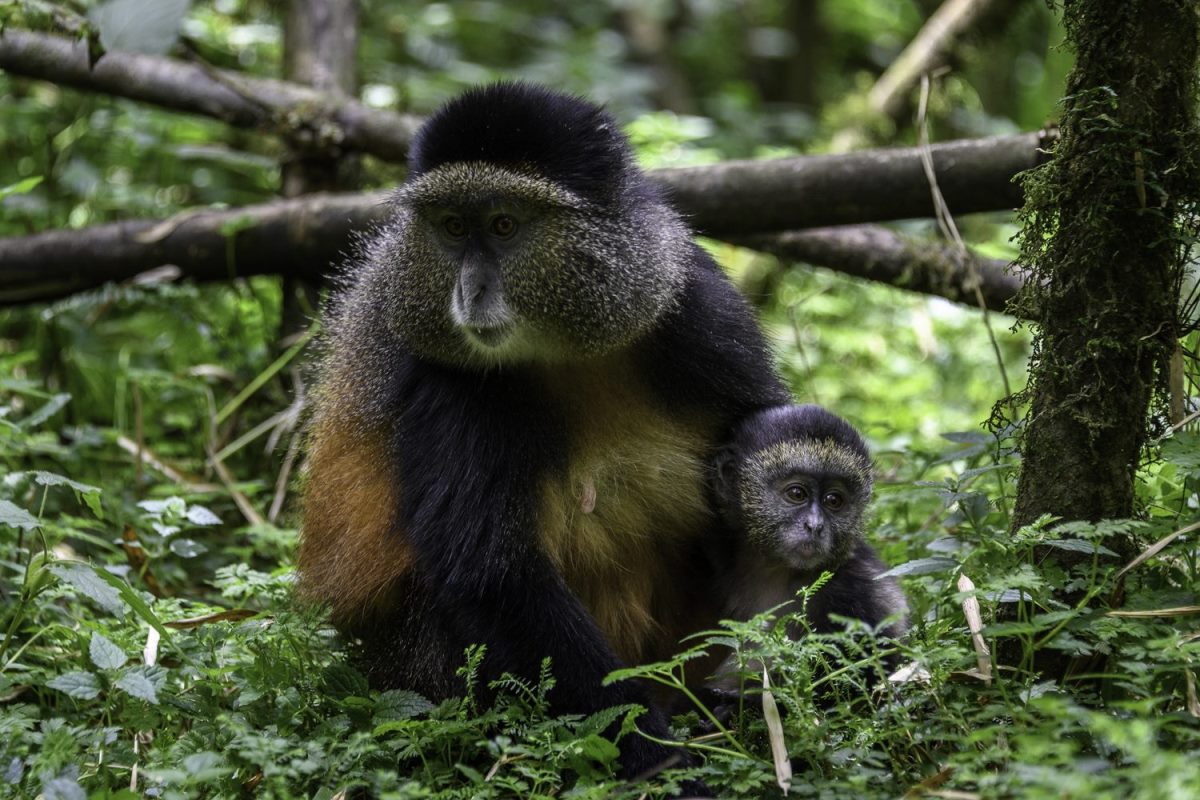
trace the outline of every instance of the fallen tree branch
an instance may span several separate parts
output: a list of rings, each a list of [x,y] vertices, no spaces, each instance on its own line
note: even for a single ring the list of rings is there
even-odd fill
[[[14,75],[44,80],[80,89],[110,94],[175,110],[208,116],[238,127],[272,131],[309,148],[361,151],[389,161],[403,162],[420,118],[377,109],[293,83],[254,77],[169,58],[114,51],[104,54],[90,70],[86,42],[12,29],[0,34],[0,68]]]
[[[362,229],[385,216],[386,193],[368,194],[316,194],[231,210],[186,212],[164,221],[137,220],[106,224],[77,230],[56,230],[24,237],[0,238],[0,305],[54,299],[111,282],[120,282],[163,265],[176,265],[184,275],[200,282],[258,274],[276,274],[317,279],[347,250],[352,231]]]
[[[973,289],[977,283],[988,309],[1004,313],[1007,304],[1024,282],[1021,274],[1009,271],[1008,261],[982,258],[971,254],[966,257],[955,247],[911,240],[887,228],[873,225],[853,225],[837,227],[729,238],[732,243],[771,254],[784,261],[797,261],[828,268],[856,277],[868,279],[974,306],[978,303]]]
[[[920,147],[866,150],[853,153],[744,161],[728,161],[712,166],[658,170],[651,173],[654,180],[667,189],[694,228],[714,237],[824,226],[930,217],[936,213],[921,162]],[[1013,209],[1022,203],[1022,190],[1012,177],[1043,162],[1046,149],[1057,135],[1053,130],[1017,135],[955,141],[932,146],[935,176],[949,207],[957,214]]]
[[[258,274],[274,274],[318,278],[348,250],[351,234],[386,217],[386,193],[362,195],[312,195],[238,210],[193,212],[162,222],[134,221],[0,240],[0,305],[53,299],[111,282],[121,282],[167,263],[179,268],[177,273],[201,282]],[[1004,274],[1004,263],[979,259],[967,263],[950,247],[912,242],[884,227],[863,225],[745,236],[720,235],[716,238],[794,260],[974,305],[971,280],[978,280],[989,307],[999,311],[1020,285],[1020,277]]]
[[[386,192],[363,194],[319,194],[228,210],[195,209],[163,221],[126,221],[77,230],[59,230],[29,236],[0,239],[0,304],[47,300],[129,278],[166,264],[199,281],[266,273],[317,279],[345,252],[351,233],[385,217]],[[714,238],[727,239],[783,230],[930,216],[934,211],[918,148],[896,148],[841,155],[727,162],[712,166],[652,172],[696,229]],[[931,147],[936,177],[948,203],[958,213],[1007,209],[1020,202],[1020,190],[1011,178],[1040,161],[1047,134],[1024,135],[952,142]]]

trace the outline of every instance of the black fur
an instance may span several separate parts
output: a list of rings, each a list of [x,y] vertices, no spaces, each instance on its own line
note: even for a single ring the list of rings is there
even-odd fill
[[[809,441],[831,439],[870,463],[871,457],[866,442],[855,428],[842,418],[815,404],[794,404],[768,409],[740,422],[731,440],[741,452],[748,453],[757,452],[782,441]]]
[[[592,201],[605,204],[625,187],[630,175],[631,151],[615,120],[600,108],[582,99],[526,83],[499,83],[470,90],[436,111],[415,135],[408,164],[414,178],[447,163],[478,161],[509,167],[530,168]]]

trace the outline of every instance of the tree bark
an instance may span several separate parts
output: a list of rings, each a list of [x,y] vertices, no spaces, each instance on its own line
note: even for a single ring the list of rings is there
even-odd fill
[[[0,238],[0,304],[45,300],[123,280],[167,263],[202,281],[252,274],[290,274],[317,279],[347,248],[351,232],[383,218],[386,192],[358,195],[322,195],[224,211],[195,210],[162,222],[145,220],[113,223],[76,231],[55,231],[23,237]],[[807,226],[821,226],[932,215],[931,201],[916,149],[757,162],[729,162],[718,166],[654,172],[689,221],[714,238],[729,238]],[[955,186],[956,210],[1000,210],[1012,207],[1012,175],[1039,160],[1041,135],[1028,135],[933,146],[942,187]]]
[[[130,278],[161,266],[174,265],[185,275],[199,281],[223,280],[257,274],[289,274],[316,282],[345,255],[353,233],[385,218],[387,193],[334,195],[318,194],[232,210],[186,212],[164,221],[144,220],[125,221],[76,230],[58,230],[27,236],[0,239],[0,305],[48,300]]]
[[[731,243],[772,254],[784,261],[798,261],[835,270],[852,276],[876,281],[978,307],[980,297],[989,310],[1005,312],[1009,301],[1017,294],[1023,283],[1022,273],[1011,271],[1006,261],[984,258],[971,254],[964,256],[957,247],[910,240],[887,228],[871,225],[845,226],[731,238]]]
[[[934,216],[935,210],[920,158],[920,148],[879,149],[846,154],[725,162],[712,166],[657,170],[651,176],[668,190],[695,229],[718,238],[731,235]],[[1045,144],[1055,135],[1045,132],[944,143],[932,147],[936,178],[950,208],[957,214],[1013,209],[1021,203],[1021,190],[1012,177],[1043,162]]]
[[[296,83],[308,85],[341,103],[357,92],[358,0],[291,0],[285,22],[284,63],[285,77]],[[359,164],[357,154],[348,154],[338,157],[326,152],[307,153],[300,152],[292,154],[282,169],[283,196],[293,198],[304,194],[350,189],[354,184],[353,173]],[[281,329],[285,335],[304,328],[319,304],[319,284],[291,275],[284,275]]]
[[[0,305],[50,300],[109,283],[126,281],[165,265],[177,267],[177,274],[202,282],[259,274],[277,274],[316,282],[350,249],[353,234],[387,217],[386,193],[364,195],[310,195],[238,210],[189,212],[165,222],[143,221],[115,223],[74,231],[55,231],[24,237],[0,239]],[[725,237],[730,243],[904,288],[974,305],[978,304],[973,289],[977,280],[989,309],[1001,311],[1020,285],[1021,276],[1005,274],[1005,262],[975,258],[965,261],[953,247],[911,241],[885,228],[865,225],[741,237]]]
[[[1178,331],[1176,312],[1179,284],[1188,247],[1182,220],[1200,207],[1196,112],[1199,13],[1194,0],[1076,0],[1064,3],[1064,19],[1078,60],[1068,80],[1060,140],[1052,161],[1028,179],[1021,261],[1031,276],[1019,305],[1037,324],[1028,395],[1032,401],[1022,448],[1024,456],[1013,520],[1014,529],[1048,514],[1070,520],[1130,517],[1134,512],[1134,474],[1147,437],[1148,408],[1163,384]]]
[[[121,52],[108,52],[89,70],[86,44],[61,37],[10,29],[0,35],[0,68],[14,75],[50,81],[65,86],[114,95],[171,109],[215,118],[238,127],[271,131],[302,147],[336,152],[353,151],[369,153],[387,161],[403,162],[414,132],[421,122],[421,118],[370,108],[352,100],[342,99],[292,83],[253,77],[168,58]]]

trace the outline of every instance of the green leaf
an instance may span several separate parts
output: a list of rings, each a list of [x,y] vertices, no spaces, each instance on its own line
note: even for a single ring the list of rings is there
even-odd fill
[[[945,432],[940,434],[941,437],[949,441],[962,444],[987,444],[994,441],[994,437],[990,434],[977,431],[966,431],[964,432]]]
[[[98,29],[101,43],[106,50],[119,50],[156,55],[164,55],[176,41],[181,23],[189,8],[191,0],[111,0],[91,10],[88,16]]]
[[[621,705],[603,709],[594,713],[579,723],[576,730],[577,734],[581,736],[587,736],[593,734],[600,734],[609,728],[623,714],[634,709],[633,705]]]
[[[576,742],[580,754],[586,758],[602,763],[613,763],[619,756],[619,750],[614,743],[598,735],[593,734],[584,737]]]
[[[91,660],[96,667],[102,670],[114,670],[123,667],[128,657],[118,646],[96,631],[92,636],[89,649]]]
[[[93,699],[100,694],[100,686],[96,676],[92,673],[83,671],[74,671],[56,677],[46,683],[47,687],[61,691],[74,698],[88,700]]]
[[[34,176],[4,187],[0,188],[0,201],[10,196],[14,195],[27,193],[38,186],[43,180],[45,176]]]
[[[123,616],[127,610],[119,592],[98,574],[103,571],[87,563],[71,561],[56,561],[46,566],[48,570],[81,593],[94,601],[107,611],[117,616]]]
[[[124,673],[115,683],[115,687],[136,698],[144,700],[152,704],[158,705],[157,693],[154,685],[139,668],[134,668]]]
[[[74,777],[67,775],[61,775],[45,781],[42,787],[42,800],[87,800],[87,794]]]
[[[104,519],[103,512],[99,497],[102,490],[98,487],[78,482],[55,473],[40,471],[30,473],[36,483],[43,486],[67,486],[73,489],[98,519]]]
[[[211,526],[221,524],[221,519],[208,509],[202,506],[194,505],[188,508],[186,514],[186,518],[192,525],[199,526]]]
[[[958,560],[942,557],[928,557],[909,561],[896,566],[876,576],[876,580],[886,577],[911,576],[944,572],[954,569],[958,566]]]
[[[100,493],[102,490],[98,487],[78,482],[64,476],[46,471],[34,471],[28,473],[36,483],[42,486],[67,486],[82,494]]]
[[[29,531],[38,527],[40,523],[35,517],[25,510],[9,501],[0,499],[0,524]]]
[[[375,705],[375,721],[408,719],[428,712],[434,708],[433,704],[420,694],[407,690],[392,690],[381,693]]]
[[[208,552],[208,548],[202,544],[193,540],[185,538],[171,539],[169,547],[172,552],[183,558],[193,558],[202,554]]]
[[[55,395],[48,401],[28,416],[19,422],[20,427],[25,430],[29,430],[40,425],[62,409],[72,399],[70,394],[63,393]]]
[[[1040,543],[1046,546],[1058,549],[1089,554],[1097,553],[1108,556],[1117,556],[1115,552],[1097,543],[1079,539],[1055,539],[1051,540],[1046,540]]]
[[[98,576],[118,592],[121,598],[146,622],[155,628],[166,642],[171,640],[170,632],[157,617],[137,590],[121,578],[101,568],[88,564]]]
[[[1178,465],[1190,472],[1200,471],[1200,432],[1184,431],[1179,431],[1162,442],[1162,455],[1165,460]]]

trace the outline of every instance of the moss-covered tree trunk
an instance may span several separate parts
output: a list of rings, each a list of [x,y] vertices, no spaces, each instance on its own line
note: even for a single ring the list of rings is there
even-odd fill
[[[1151,404],[1160,394],[1178,334],[1177,303],[1190,215],[1196,211],[1198,197],[1196,91],[1198,60],[1198,5],[1196,0],[1065,0],[1063,10],[1068,36],[1077,56],[1063,105],[1062,134],[1051,162],[1028,176],[1021,261],[1031,274],[1019,303],[1023,314],[1036,323],[1037,333],[1027,395],[1031,399],[1013,528],[1049,514],[1075,521],[1128,516],[1134,513],[1134,473],[1146,441]]]

